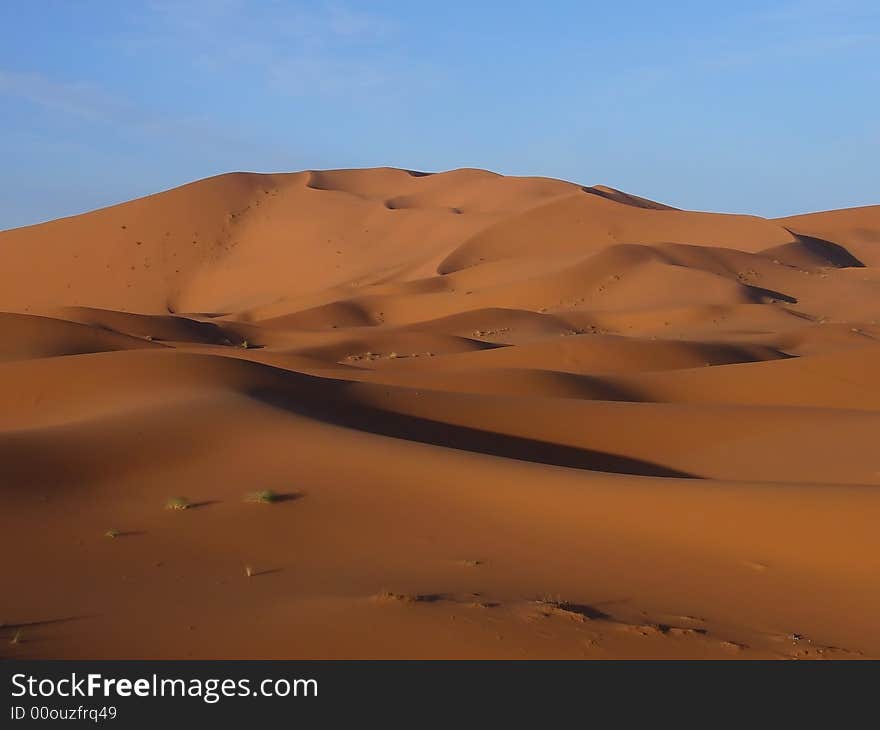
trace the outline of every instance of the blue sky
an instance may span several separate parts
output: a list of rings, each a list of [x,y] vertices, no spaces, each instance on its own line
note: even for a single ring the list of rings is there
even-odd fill
[[[880,202],[880,1],[862,0],[715,3],[643,0],[508,2],[387,0],[157,0],[153,2],[90,0],[2,0],[0,12],[0,228],[23,225],[118,202],[214,174],[234,170],[276,171],[385,165],[436,171],[464,166],[606,184],[686,208],[777,215]]]

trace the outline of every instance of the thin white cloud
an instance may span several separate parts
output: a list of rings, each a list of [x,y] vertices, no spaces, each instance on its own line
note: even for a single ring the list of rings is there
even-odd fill
[[[91,83],[80,81],[62,81],[54,79],[42,73],[29,71],[14,71],[0,69],[0,94],[20,98],[48,109],[62,112],[93,121],[109,121],[119,116],[125,109],[125,103]]]
[[[850,33],[844,32],[835,34],[825,33],[817,33],[811,36],[799,36],[795,34],[788,34],[784,40],[749,49],[740,49],[707,57],[704,62],[704,67],[717,69],[742,67],[764,63],[808,59],[826,56],[831,53],[848,51],[860,48],[876,48],[880,41],[880,33]]]
[[[362,95],[404,94],[424,72],[386,57],[383,42],[397,30],[385,18],[355,10],[339,2],[294,3],[271,0],[154,0],[130,13],[132,31],[110,38],[111,52],[144,56],[161,55],[186,68],[188,63],[204,72],[225,76],[231,84],[241,84],[244,75],[264,93],[280,96],[327,96],[350,98]],[[38,106],[62,121],[69,118],[109,125],[122,133],[154,136],[179,134],[210,139],[231,133],[197,113],[164,114],[146,98],[138,98],[136,87],[113,93],[89,80],[65,79],[38,71],[0,69],[0,94]]]
[[[837,3],[829,3],[822,0],[796,0],[757,11],[732,16],[724,26],[712,33],[693,38],[678,47],[670,45],[667,59],[647,66],[636,66],[622,70],[623,79],[639,88],[678,80],[701,73],[718,74],[732,73],[762,67],[772,70],[783,66],[835,59],[846,54],[871,54],[877,57],[880,46],[880,4],[873,0],[841,0]]]
[[[387,40],[397,32],[395,24],[384,17],[356,10],[340,2],[298,2],[231,0],[153,0],[137,17],[138,31],[127,33],[119,41],[131,53],[163,53],[203,71],[222,73],[248,73],[269,92],[301,95],[356,94],[364,90],[398,86],[404,73],[398,60],[386,57]]]
[[[846,23],[861,22],[868,19],[880,19],[880,8],[875,0],[836,0],[832,2],[825,0],[791,0],[791,1],[762,8],[751,12],[747,17],[758,23],[778,24],[788,27],[823,24],[840,21]]]
[[[189,115],[171,116],[159,114],[147,104],[111,94],[93,83],[81,81],[62,81],[34,71],[23,72],[0,69],[0,97],[6,96],[33,104],[42,109],[46,119],[65,125],[72,119],[81,121],[92,127],[96,125],[138,143],[146,139],[164,145],[182,144],[189,150],[236,149],[251,153],[256,156],[274,154],[285,160],[284,152],[254,133],[226,127],[203,115]],[[86,144],[96,144],[96,139],[90,138]]]

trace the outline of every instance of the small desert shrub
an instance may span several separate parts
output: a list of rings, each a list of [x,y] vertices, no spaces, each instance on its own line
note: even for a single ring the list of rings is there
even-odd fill
[[[190,508],[191,504],[186,497],[172,497],[166,501],[165,509],[172,510],[185,510]]]
[[[400,593],[389,591],[383,591],[372,596],[372,600],[380,602],[424,603],[432,603],[443,598],[441,594],[420,594]]]
[[[280,501],[281,495],[271,490],[264,490],[248,493],[245,497],[246,502],[271,504]]]
[[[114,529],[108,529],[104,534],[106,537],[111,538],[115,538],[119,537],[121,533],[118,530]]]
[[[501,605],[501,604],[497,602],[475,601],[468,604],[471,608],[488,609],[495,608]]]
[[[417,597],[409,594],[405,594],[388,591],[383,591],[371,597],[375,600],[383,602],[416,602]]]
[[[241,342],[240,347],[245,350],[249,349],[250,345],[248,341],[246,339]]]
[[[18,644],[22,642],[22,633],[20,630],[15,633],[10,641],[10,644]]]

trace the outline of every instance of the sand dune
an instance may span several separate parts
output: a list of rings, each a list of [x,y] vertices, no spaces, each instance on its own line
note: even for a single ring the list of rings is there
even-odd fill
[[[384,168],[218,176],[121,205],[0,234],[6,276],[0,295],[0,490],[6,583],[0,616],[0,655],[20,657],[323,658],[878,658],[880,478],[880,206],[770,219],[680,210],[611,188],[467,169],[435,174]]]

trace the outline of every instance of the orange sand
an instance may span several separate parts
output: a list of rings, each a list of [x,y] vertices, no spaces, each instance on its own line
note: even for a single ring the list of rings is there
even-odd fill
[[[267,175],[232,173],[80,216],[0,233],[0,442],[3,574],[0,655],[10,657],[119,658],[849,658],[880,656],[880,206],[777,219],[681,211],[611,189],[465,169],[430,175],[388,168]],[[275,504],[245,502],[246,495],[265,489],[283,495]],[[168,497],[188,498],[191,509],[165,510]]]

